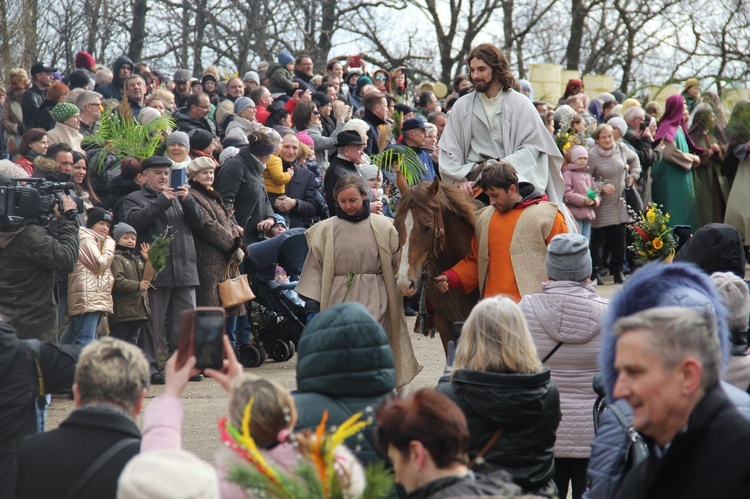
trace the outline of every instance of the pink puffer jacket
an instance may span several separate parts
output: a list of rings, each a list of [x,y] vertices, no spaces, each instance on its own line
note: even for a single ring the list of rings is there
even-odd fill
[[[593,178],[589,172],[588,166],[582,166],[570,163],[563,166],[563,176],[565,184],[564,200],[573,216],[579,220],[595,220],[595,214],[594,208],[600,204],[601,199],[598,195],[595,200],[595,204],[589,207],[585,204],[588,199],[588,190],[594,188],[594,182]]]
[[[524,297],[519,305],[527,321],[540,358],[544,358],[560,341],[564,344],[544,364],[550,369],[552,378],[559,388],[562,419],[557,431],[557,439],[555,445],[555,457],[570,458],[589,458],[594,432],[592,411],[596,396],[592,388],[592,380],[598,369],[597,357],[601,346],[601,320],[609,301],[596,294],[595,288],[592,284],[584,285],[569,281],[548,281],[542,284],[542,291]]]

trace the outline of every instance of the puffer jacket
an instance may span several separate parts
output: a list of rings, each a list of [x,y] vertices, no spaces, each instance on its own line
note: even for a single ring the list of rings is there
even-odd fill
[[[361,412],[372,414],[373,410],[392,393],[396,385],[394,358],[385,332],[362,304],[349,302],[331,307],[323,311],[308,324],[303,333],[298,346],[297,379],[298,392],[293,395],[298,414],[295,431],[314,428],[320,423],[324,410],[328,411],[328,426],[340,425],[354,413]],[[364,465],[381,459],[374,444],[375,426],[370,424],[364,431],[364,439],[350,438],[345,443]]]
[[[554,453],[555,435],[561,418],[559,392],[547,368],[539,373],[531,374],[502,373],[459,370],[454,372],[452,379],[448,376],[441,378],[436,389],[456,402],[466,416],[470,436],[469,458],[476,456],[498,429],[503,428],[502,434],[484,456],[485,465],[479,470],[500,468],[510,473],[516,483],[527,492],[539,490],[547,486],[554,474]]]
[[[593,189],[595,184],[589,170],[588,165],[581,166],[574,163],[569,163],[563,167],[563,176],[565,184],[564,200],[572,215],[579,220],[595,220],[595,207],[599,206],[602,197],[597,196],[594,201],[594,205],[588,206],[586,204],[588,198],[588,190]]]
[[[519,305],[528,323],[530,331],[538,350],[540,358],[544,358],[560,341],[564,344],[545,362],[559,390],[562,416],[555,445],[555,456],[562,458],[589,458],[590,446],[594,436],[592,409],[597,396],[592,388],[592,380],[598,369],[597,357],[601,347],[601,320],[609,301],[598,296],[593,285],[584,285],[569,281],[548,281],[542,284],[542,291],[524,297]]]
[[[112,313],[112,292],[114,281],[110,268],[114,258],[115,248],[115,242],[110,236],[104,237],[90,229],[82,227],[79,230],[80,247],[75,270],[68,277],[68,312],[71,316],[92,312]]]
[[[267,68],[266,73],[269,79],[269,82],[267,87],[271,94],[286,93],[290,92],[294,89],[293,74],[277,62],[273,62]]]
[[[114,279],[114,284],[112,292],[113,306],[113,313],[109,318],[109,324],[113,325],[121,322],[144,321],[149,320],[151,316],[149,305],[148,292],[140,295],[140,283],[143,279],[145,262],[142,257],[130,251],[117,250],[110,269]]]

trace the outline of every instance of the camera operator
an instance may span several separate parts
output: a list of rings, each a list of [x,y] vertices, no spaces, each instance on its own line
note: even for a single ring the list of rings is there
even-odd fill
[[[58,299],[54,272],[73,272],[78,257],[79,245],[77,214],[77,204],[67,195],[63,194],[59,197],[62,207],[54,206],[53,213],[57,219],[56,238],[47,228],[30,218],[19,227],[0,227],[0,311],[17,331],[19,338],[56,341]],[[0,178],[0,185],[9,184],[10,178],[3,174]]]

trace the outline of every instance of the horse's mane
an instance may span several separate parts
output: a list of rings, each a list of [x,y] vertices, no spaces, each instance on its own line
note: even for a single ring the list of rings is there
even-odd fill
[[[475,213],[476,207],[472,201],[461,191],[455,186],[450,184],[440,183],[439,192],[434,197],[432,194],[432,183],[426,182],[422,182],[409,189],[402,196],[398,203],[396,218],[401,218],[405,216],[406,210],[412,207],[420,207],[432,211],[446,209],[463,220],[473,228],[475,221]]]

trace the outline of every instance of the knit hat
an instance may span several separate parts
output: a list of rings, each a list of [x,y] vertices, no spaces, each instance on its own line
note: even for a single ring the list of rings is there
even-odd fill
[[[234,146],[227,146],[229,147],[224,147],[222,151],[219,156],[219,162],[223,165],[227,161],[237,155],[241,150]]]
[[[277,213],[273,215],[274,219],[274,221],[273,225],[266,230],[264,234],[267,237],[270,231],[274,226],[278,225],[282,225],[286,230],[287,226],[286,221],[282,215],[281,217],[281,215]]]
[[[254,71],[249,71],[244,74],[243,78],[243,82],[246,81],[253,81],[257,84],[260,85],[260,79],[258,73]]]
[[[75,56],[75,68],[82,68],[90,71],[95,65],[96,61],[94,57],[90,54],[84,51],[79,51]]]
[[[325,93],[316,91],[312,93],[311,97],[313,101],[317,102],[320,106],[325,106],[331,104],[331,101]]]
[[[217,77],[213,74],[211,73],[207,73],[200,80],[203,85],[205,85],[206,81],[211,80],[216,84],[218,83]]]
[[[306,131],[301,131],[296,133],[296,135],[299,141],[304,144],[314,149],[315,145],[313,140]]]
[[[168,136],[166,143],[167,147],[174,143],[178,143],[183,145],[187,149],[185,150],[190,150],[190,140],[187,133],[180,131],[176,131]]]
[[[186,175],[188,178],[192,178],[199,173],[206,170],[211,169],[215,169],[216,165],[214,161],[210,158],[206,157],[199,157],[189,162],[186,168]]]
[[[131,226],[123,222],[118,222],[112,230],[114,242],[118,243],[120,238],[124,235],[128,233],[133,233],[137,235],[137,231]]]
[[[286,50],[277,55],[277,59],[279,64],[283,67],[284,67],[295,60],[293,56],[287,51]]]
[[[627,124],[623,118],[619,117],[615,117],[607,121],[607,124],[613,127],[616,127],[621,132],[621,136],[625,137],[624,136],[628,128]]]
[[[373,83],[370,77],[366,75],[361,75],[357,81],[355,93],[359,93],[362,88],[366,85],[370,85],[373,84]]]
[[[579,234],[571,233],[563,233],[555,236],[547,247],[546,270],[549,278],[558,281],[582,281],[592,274],[592,263],[587,238]]]
[[[360,166],[359,171],[362,176],[367,180],[374,179],[377,177],[379,170],[378,166],[371,163],[365,163]]]
[[[91,83],[91,78],[88,72],[84,70],[80,69],[71,73],[68,79],[68,85],[71,91],[77,88],[83,88]]]
[[[197,128],[190,131],[188,135],[190,143],[190,149],[203,151],[205,149],[210,145],[213,140],[213,135],[209,131],[199,128]]]
[[[248,97],[243,96],[236,99],[234,105],[234,113],[238,116],[245,109],[250,106],[255,106],[254,101]]]
[[[738,331],[743,332],[748,330],[750,313],[750,291],[746,282],[741,278],[730,272],[717,272],[711,275],[711,279],[716,287],[727,309],[727,324],[731,332]]]
[[[147,125],[151,123],[162,116],[160,112],[156,109],[148,106],[144,106],[140,111],[138,117],[138,122],[142,125]]]
[[[191,453],[183,450],[156,450],[139,454],[129,461],[123,470],[118,480],[117,495],[118,499],[152,499],[168,497],[174,499],[219,499],[220,495],[218,478],[215,468]]]
[[[694,78],[688,78],[685,83],[685,85],[683,91],[684,92],[688,90],[693,87],[697,86],[700,87],[700,82],[698,79]]]
[[[571,148],[569,153],[570,155],[570,159],[571,163],[575,162],[578,159],[582,157],[588,157],[588,152],[586,148],[580,145],[576,145]]]
[[[86,226],[87,228],[91,228],[97,223],[103,220],[112,223],[112,218],[111,213],[104,209],[99,207],[92,207],[87,211]]]
[[[62,123],[68,120],[80,112],[77,106],[71,103],[65,102],[56,104],[50,111],[50,114],[55,121]]]

